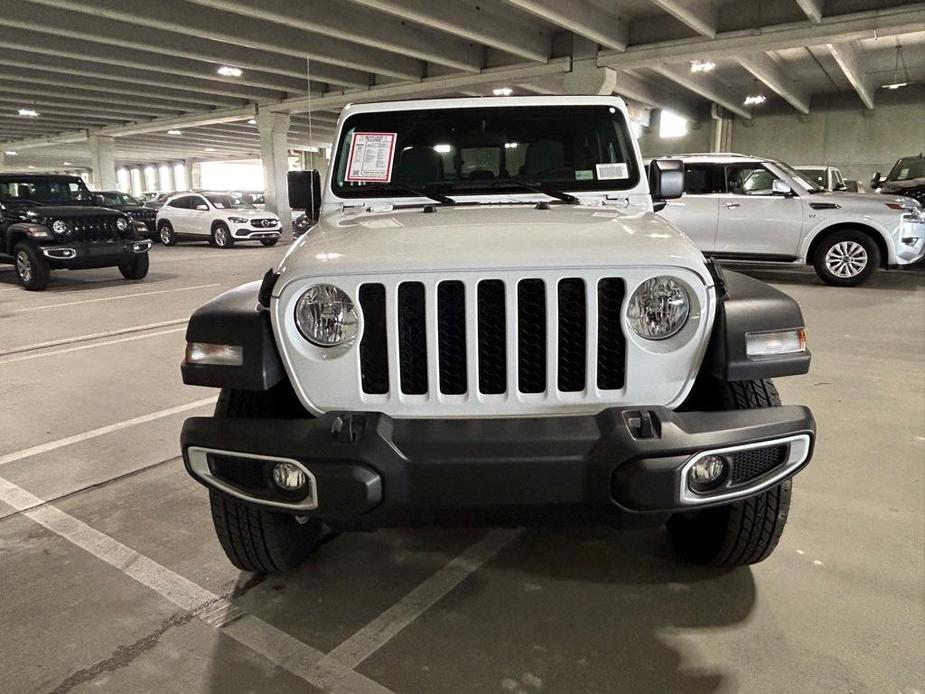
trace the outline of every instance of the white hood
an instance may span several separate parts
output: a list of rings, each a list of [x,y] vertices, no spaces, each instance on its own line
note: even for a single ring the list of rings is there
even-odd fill
[[[305,277],[433,271],[461,271],[486,269],[645,266],[670,266],[690,268],[710,283],[702,254],[684,234],[656,214],[632,208],[551,205],[549,210],[536,210],[533,205],[486,205],[476,206],[436,207],[434,213],[425,213],[421,207],[377,213],[351,212],[328,216],[300,240],[287,255],[280,269],[282,280],[276,284],[275,294],[280,293],[288,281]]]

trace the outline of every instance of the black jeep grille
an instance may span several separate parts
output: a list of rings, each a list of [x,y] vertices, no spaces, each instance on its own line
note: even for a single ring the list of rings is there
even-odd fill
[[[731,484],[735,485],[748,482],[766,474],[786,461],[789,454],[789,444],[775,446],[735,452],[732,456]]]
[[[119,233],[116,222],[119,217],[111,216],[89,216],[85,217],[78,217],[66,220],[73,233],[73,240],[94,243],[112,242],[119,238]]]

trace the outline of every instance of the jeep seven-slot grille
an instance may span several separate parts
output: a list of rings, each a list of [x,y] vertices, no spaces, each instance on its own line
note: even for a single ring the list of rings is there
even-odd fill
[[[605,391],[624,388],[626,347],[621,325],[624,282],[618,278],[605,278],[595,286],[578,277],[558,279],[552,294],[543,279],[527,278],[513,284],[490,278],[470,286],[459,280],[440,281],[434,293],[419,281],[400,282],[395,296],[388,293],[383,283],[362,284],[358,297],[365,327],[359,349],[362,392],[372,395],[385,395],[397,385],[403,395],[423,395],[434,389],[445,395],[466,395],[471,389],[487,396],[507,393],[511,363],[508,351],[513,345],[512,355],[517,371],[516,389],[523,394],[537,394],[551,389],[563,392],[581,392],[595,384],[588,382],[589,323],[597,323],[597,387]],[[588,291],[597,291],[597,316],[589,315]],[[398,384],[390,384],[389,369],[390,357],[398,363]],[[555,359],[557,380],[547,383],[549,359]],[[430,383],[428,358],[436,358],[435,370],[437,383]],[[389,320],[394,320],[394,352],[390,355]],[[556,354],[550,354],[550,330],[555,330]],[[436,335],[436,345],[428,345],[428,322],[432,320],[431,339]],[[472,372],[477,374],[477,383],[469,383],[470,363],[475,358]],[[507,310],[513,304],[517,315],[508,321]],[[476,316],[470,316],[467,329],[467,312],[474,303]],[[554,311],[555,322],[549,322],[550,311]],[[397,302],[389,313],[389,302]]]
[[[119,234],[116,224],[117,216],[88,216],[86,217],[78,217],[67,220],[74,234],[73,239],[79,241],[87,241],[92,243],[107,242],[119,239]]]

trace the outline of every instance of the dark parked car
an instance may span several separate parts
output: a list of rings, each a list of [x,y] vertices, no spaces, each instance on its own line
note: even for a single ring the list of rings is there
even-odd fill
[[[904,157],[897,161],[884,179],[878,171],[872,180],[871,185],[881,193],[911,197],[925,204],[925,153],[916,156]]]
[[[118,267],[125,279],[139,280],[146,276],[149,264],[148,257],[151,241],[140,237],[138,227],[142,226],[120,211],[99,206],[100,197],[90,191],[79,177],[62,175],[0,174],[0,262],[13,264],[20,282],[27,290],[42,290],[48,284],[51,269],[82,269],[108,267]]]
[[[144,223],[145,229],[144,235],[152,239],[156,237],[156,230],[155,219],[157,213],[155,209],[147,206],[137,198],[119,191],[103,191],[96,193],[102,198],[101,202],[102,206],[123,212],[136,221]]]

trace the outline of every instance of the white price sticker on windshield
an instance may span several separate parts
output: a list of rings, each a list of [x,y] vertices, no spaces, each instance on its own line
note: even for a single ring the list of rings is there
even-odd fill
[[[356,132],[353,136],[346,176],[346,181],[361,182],[390,182],[392,173],[392,164],[397,133]]]
[[[626,163],[606,163],[602,164],[596,164],[596,171],[598,180],[626,179],[629,177],[628,168]]]

